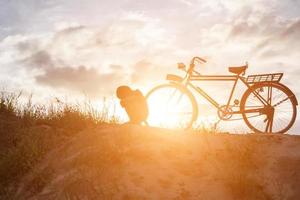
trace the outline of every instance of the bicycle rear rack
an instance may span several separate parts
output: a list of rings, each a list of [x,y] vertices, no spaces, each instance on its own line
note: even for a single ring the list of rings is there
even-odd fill
[[[283,75],[283,73],[274,73],[272,74],[262,74],[254,75],[250,75],[246,78],[246,82],[250,84],[252,84],[262,82],[279,82],[281,79]]]

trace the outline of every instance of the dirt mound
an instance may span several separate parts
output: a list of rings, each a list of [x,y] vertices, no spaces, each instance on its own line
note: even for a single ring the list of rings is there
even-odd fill
[[[150,199],[297,199],[300,195],[300,137],[287,135],[240,135],[218,134],[204,134],[193,132],[180,132],[134,126],[108,126],[100,129],[90,129],[80,133],[70,141],[51,151],[38,166],[37,166],[21,180],[15,198],[20,199]]]

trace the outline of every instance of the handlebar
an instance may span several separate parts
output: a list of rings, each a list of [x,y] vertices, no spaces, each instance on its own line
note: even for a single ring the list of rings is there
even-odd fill
[[[192,74],[194,72],[195,62],[196,61],[197,61],[201,63],[205,63],[208,62],[204,59],[200,57],[193,57],[193,59],[191,61],[189,68],[187,72],[190,74]]]
[[[191,59],[191,64],[195,64],[196,59],[197,60],[201,62],[199,63],[204,63],[208,62],[204,59],[200,57],[193,57],[192,61]]]
[[[190,64],[188,69],[186,69],[186,67],[184,63],[178,63],[177,66],[178,64],[178,69],[180,69],[188,73],[187,74],[187,75],[191,75],[193,72],[199,75],[201,74],[199,73],[194,70],[196,60],[197,61],[200,63],[204,63],[208,62],[204,59],[200,57],[193,57]]]

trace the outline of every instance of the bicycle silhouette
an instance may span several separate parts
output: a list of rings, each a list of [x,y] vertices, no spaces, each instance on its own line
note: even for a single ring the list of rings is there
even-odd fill
[[[186,72],[184,78],[173,74],[168,74],[166,79],[170,82],[165,84],[159,85],[150,90],[146,96],[149,106],[149,117],[147,121],[150,126],[155,126],[171,128],[182,128],[186,129],[191,128],[198,116],[198,108],[196,100],[191,89],[198,93],[210,102],[218,111],[218,117],[222,120],[232,120],[232,115],[242,115],[241,119],[243,119],[246,124],[252,131],[260,133],[284,133],[288,131],[294,123],[296,118],[298,102],[293,92],[287,87],[280,82],[284,73],[278,73],[251,75],[244,77],[248,64],[237,67],[229,67],[229,71],[234,75],[202,75],[194,69],[197,61],[200,65],[206,62],[203,58],[198,57],[194,57],[191,62],[188,68],[182,63],[178,63],[178,68]],[[192,84],[199,81],[232,81],[233,85],[226,105],[221,105],[204,91],[201,87]],[[240,100],[236,99],[232,99],[238,81],[242,82],[247,87]]]

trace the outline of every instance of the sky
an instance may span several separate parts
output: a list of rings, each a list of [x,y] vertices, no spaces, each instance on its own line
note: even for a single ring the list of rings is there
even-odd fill
[[[228,74],[227,67],[234,65],[243,65],[247,60],[250,66],[246,74],[252,74],[276,72],[285,72],[282,82],[292,89],[298,98],[300,93],[300,68],[299,64],[300,52],[300,0],[253,0],[249,1],[231,0],[226,1],[218,0],[207,1],[201,0],[118,0],[105,1],[101,0],[0,0],[0,84],[1,90],[20,91],[33,95],[40,99],[56,96],[64,96],[75,97],[83,95],[93,99],[113,96],[117,86],[128,84],[145,92],[159,83],[163,82],[167,73],[180,73],[176,68],[176,62],[183,62],[188,63],[193,56],[201,56],[208,60],[208,64],[199,69],[203,73],[216,74]],[[226,86],[222,85],[212,92],[220,94]],[[294,126],[299,130],[300,122]]]

